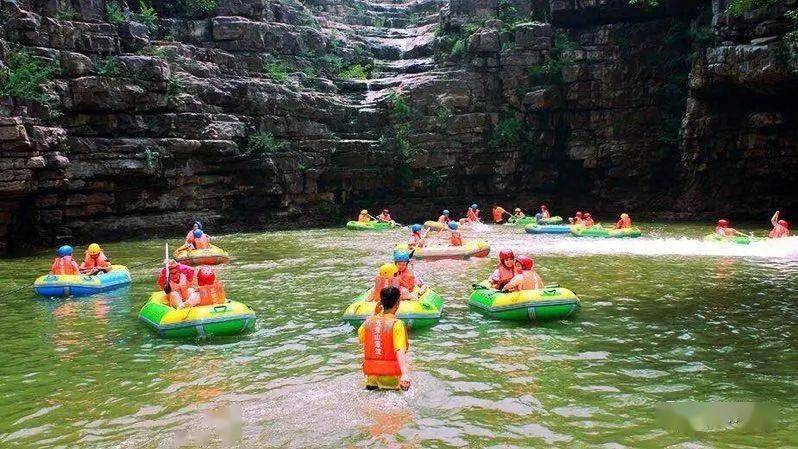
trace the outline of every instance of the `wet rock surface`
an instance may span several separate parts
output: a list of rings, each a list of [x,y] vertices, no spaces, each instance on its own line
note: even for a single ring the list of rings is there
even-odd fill
[[[725,213],[761,218],[774,208],[794,208],[798,162],[794,63],[784,61],[782,35],[791,28],[780,6],[729,18],[725,0],[665,2],[655,10],[613,0],[596,2],[455,0],[394,2],[237,0],[220,2],[215,13],[188,13],[169,0],[153,1],[159,17],[154,27],[139,23],[137,6],[119,1],[127,19],[115,25],[107,21],[106,2],[1,1],[0,61],[23,49],[40,63],[57,65],[58,72],[44,87],[49,104],[3,97],[0,107],[0,251],[33,244],[127,238],[141,233],[175,235],[198,217],[216,230],[337,223],[359,208],[389,206],[403,219],[430,217],[440,208],[497,200],[529,208],[544,200],[566,215],[572,207],[614,214],[621,210],[693,218]],[[270,136],[253,145],[253,136]]]

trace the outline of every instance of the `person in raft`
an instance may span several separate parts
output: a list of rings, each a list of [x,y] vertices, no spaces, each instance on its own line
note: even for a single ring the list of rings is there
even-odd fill
[[[437,221],[440,223],[447,224],[451,221],[450,218],[450,211],[448,210],[443,210]]]
[[[358,338],[363,346],[364,356],[362,370],[366,378],[366,390],[389,389],[397,389],[408,390],[411,384],[409,377],[409,360],[407,353],[409,342],[406,329],[404,323],[395,317],[400,303],[400,290],[395,287],[387,287],[379,291],[379,297],[382,311],[376,314],[368,316],[358,330]]]
[[[521,219],[526,217],[525,215],[520,208],[515,208],[514,213],[512,216],[513,220],[516,220]]]
[[[419,224],[415,224],[411,226],[411,235],[410,240],[408,244],[409,248],[411,249],[424,246],[424,237],[422,234],[423,226]]]
[[[481,221],[480,214],[480,210],[478,209],[478,205],[475,203],[471,205],[467,211],[466,218],[467,221],[472,223]]]
[[[547,208],[548,207],[544,204],[543,203],[540,207],[540,215],[541,213],[543,219],[547,219],[551,218],[551,215]]]
[[[585,212],[583,218],[582,225],[586,227],[591,227],[595,225],[595,222],[589,212]]]
[[[499,290],[502,290],[505,286],[515,275],[515,256],[512,250],[504,249],[499,252],[499,260],[497,268],[492,274],[489,279],[492,288]]]
[[[199,297],[198,305],[202,306],[207,305],[222,304],[226,302],[226,295],[222,284],[216,278],[215,270],[209,266],[203,266],[198,269],[196,274],[197,280],[197,293]]]
[[[383,210],[380,215],[377,216],[377,221],[385,223],[391,223],[392,219],[388,209],[383,209]]]
[[[372,217],[371,216],[366,209],[362,209],[364,210],[361,210],[357,221],[363,223],[367,223],[372,221]]]
[[[410,259],[410,253],[403,251],[394,251],[394,263],[397,268],[397,273],[396,277],[399,285],[402,300],[416,299],[426,291],[426,285],[414,272]]]
[[[453,221],[448,224],[450,236],[450,246],[462,246],[463,242],[462,235],[458,228],[459,228],[459,224]]]
[[[186,236],[185,241],[185,248],[194,243],[194,232],[197,230],[201,230],[202,228],[202,223],[199,221],[195,221],[193,225],[191,230],[189,230]]]
[[[734,229],[729,227],[729,220],[721,219],[717,221],[717,225],[715,229],[715,233],[721,236],[726,237],[733,237],[737,235],[743,236],[747,236],[747,235]]]
[[[620,216],[620,220],[616,223],[615,228],[616,229],[627,229],[632,227],[632,221],[630,217],[627,213],[622,213]]]
[[[525,290],[542,289],[544,285],[541,277],[534,271],[534,259],[524,255],[519,255],[515,261],[515,274],[511,280],[504,286],[503,291],[511,292]]]
[[[210,237],[201,230],[198,229],[193,231],[194,239],[192,243],[188,245],[188,248],[193,250],[198,249],[205,249],[210,248]]]
[[[167,281],[167,267],[161,269],[157,282],[160,287],[167,295],[170,307],[180,308],[197,305],[199,304],[199,296],[191,286],[195,273],[193,268],[179,263],[172,259],[165,261],[165,265],[168,264],[168,272],[169,278]]]
[[[57,256],[54,260],[51,266],[50,273],[54,275],[78,275],[80,272],[79,267],[73,258],[73,248],[68,245],[63,245],[57,249]]]
[[[569,222],[574,225],[583,225],[584,220],[583,219],[583,214],[580,210],[575,213],[575,217],[571,217],[569,218]]]
[[[769,234],[769,238],[778,238],[789,237],[790,234],[789,229],[789,225],[787,221],[779,218],[781,212],[777,210],[771,219],[771,223],[773,227]]]
[[[380,301],[380,294],[381,290],[387,287],[399,287],[399,282],[397,278],[398,269],[395,263],[386,263],[380,266],[378,274],[374,279],[374,285],[369,296],[368,301]]]
[[[111,267],[111,263],[105,255],[99,244],[95,243],[91,243],[88,247],[84,255],[84,259],[79,267],[80,273],[88,275],[93,275],[110,271]]]
[[[492,212],[494,223],[499,224],[503,222],[505,214],[511,217],[512,215],[499,205],[494,205]]]

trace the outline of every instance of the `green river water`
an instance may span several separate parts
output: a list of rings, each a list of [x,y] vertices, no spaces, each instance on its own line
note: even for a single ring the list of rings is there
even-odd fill
[[[340,322],[342,311],[367,285],[396,242],[406,239],[406,229],[372,234],[333,229],[219,235],[216,242],[231,253],[231,262],[220,271],[230,298],[250,305],[258,313],[255,331],[245,336],[207,341],[170,341],[157,338],[136,319],[152,288],[163,252],[163,240],[133,241],[104,245],[113,262],[130,265],[134,282],[130,288],[82,299],[56,300],[35,297],[30,287],[19,290],[48,269],[52,252],[0,261],[0,448],[168,448],[185,447],[299,448],[386,447],[419,448],[488,447],[594,447],[611,448],[798,447],[798,347],[796,340],[798,293],[798,240],[768,241],[747,246],[706,243],[699,238],[711,230],[703,225],[644,223],[645,239],[601,240],[523,234],[519,229],[494,226],[479,234],[493,245],[492,258],[461,261],[415,262],[416,272],[446,299],[444,317],[436,327],[410,334],[414,386],[407,393],[364,392],[360,372],[361,351],[352,328]],[[505,246],[531,254],[543,279],[574,290],[582,300],[582,311],[573,319],[539,325],[522,325],[486,319],[466,306],[471,284],[486,277],[494,267],[496,250]],[[768,401],[778,409],[776,425],[764,433],[725,429],[693,434],[666,430],[655,417],[654,407],[662,401]]]

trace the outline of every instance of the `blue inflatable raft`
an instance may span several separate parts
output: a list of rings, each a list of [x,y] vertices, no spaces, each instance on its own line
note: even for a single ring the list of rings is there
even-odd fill
[[[534,234],[569,234],[571,231],[571,225],[541,225],[533,223],[528,225],[524,228],[527,233]]]
[[[93,275],[57,275],[49,274],[41,276],[34,281],[34,289],[37,294],[48,297],[85,296],[116,289],[131,284],[131,279],[130,274],[127,268],[122,265],[112,265],[110,272]]]

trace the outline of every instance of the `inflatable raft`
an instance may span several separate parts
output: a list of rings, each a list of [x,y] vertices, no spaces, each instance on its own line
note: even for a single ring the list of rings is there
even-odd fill
[[[369,231],[380,231],[390,229],[396,227],[396,224],[393,222],[388,223],[375,221],[365,222],[354,221],[350,221],[346,223],[346,228],[350,230]]]
[[[436,221],[429,220],[429,221],[424,222],[423,226],[428,229],[437,230],[441,230],[444,228],[444,224],[440,222]]]
[[[175,251],[174,258],[177,262],[190,266],[211,265],[218,265],[228,262],[229,258],[229,254],[225,251],[218,247],[211,245],[209,248],[192,250],[182,249]]]
[[[168,305],[165,292],[153,292],[140,311],[139,319],[156,332],[159,336],[168,338],[226,336],[241,334],[253,328],[256,317],[254,311],[244,304],[234,301],[228,301],[223,304],[190,307],[182,309],[176,309]]]
[[[112,265],[110,272],[93,275],[57,275],[49,274],[38,277],[34,283],[34,289],[37,294],[49,297],[85,296],[108,291],[116,289],[130,284],[131,280],[130,274],[127,268],[121,265]]]
[[[729,243],[746,245],[757,239],[747,236],[739,236],[727,237],[712,233],[704,237],[705,242],[706,241],[722,243]]]
[[[547,219],[542,219],[538,220],[533,216],[526,216],[517,220],[509,219],[507,223],[504,224],[507,226],[513,226],[524,227],[531,224],[548,225],[557,225],[562,223],[563,221],[562,217],[558,216],[554,216]]]
[[[398,319],[402,320],[408,328],[417,329],[427,328],[433,326],[439,322],[443,306],[443,298],[428,287],[418,300],[405,300],[401,301],[396,315]],[[357,297],[354,301],[344,312],[343,321],[357,328],[365,321],[366,317],[374,313],[377,302],[365,300],[371,293],[371,288]]]
[[[525,232],[532,234],[567,234],[571,233],[572,225],[540,225],[536,223],[535,223],[524,226]]]
[[[570,290],[552,285],[540,290],[527,290],[509,293],[503,293],[489,287],[489,283],[486,281],[475,286],[468,303],[471,307],[488,316],[503,320],[539,322],[550,320],[565,319],[577,313],[581,307],[578,297]]]
[[[609,228],[605,228],[599,225],[595,225],[591,227],[575,226],[571,228],[571,234],[578,237],[612,238],[634,238],[642,236],[642,231],[637,227],[619,229]]]
[[[482,240],[464,240],[463,246],[426,246],[419,248],[415,248],[413,252],[413,257],[417,259],[437,260],[446,259],[466,259],[472,257],[487,257],[490,251],[490,245],[486,242]],[[404,244],[395,246],[395,250],[409,251],[408,247]]]
[[[526,226],[530,224],[536,223],[535,218],[530,216],[526,216],[518,219],[510,218],[508,219],[504,226],[512,226],[521,227]]]

